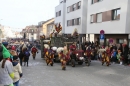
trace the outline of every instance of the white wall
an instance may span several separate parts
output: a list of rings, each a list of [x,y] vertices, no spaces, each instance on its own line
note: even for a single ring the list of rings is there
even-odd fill
[[[67,20],[71,20],[76,18],[81,17],[81,21],[82,20],[82,6],[81,9],[79,9],[69,13],[67,13],[67,8],[65,14],[66,14],[65,25],[65,32],[66,34],[70,34],[73,33],[74,29],[76,28],[78,31],[78,33],[81,33],[81,27],[82,29],[81,24],[79,25],[71,26],[67,26]],[[73,5],[74,4],[82,0],[69,0],[67,1],[66,2],[66,8]],[[82,5],[82,4],[81,3],[81,5]],[[82,23],[83,22],[81,22],[81,23]]]
[[[65,12],[64,14],[65,10],[65,3],[63,3],[59,4],[59,5],[55,7],[55,24],[60,23],[61,23],[62,28],[63,28],[62,32],[64,33],[65,23],[64,21],[65,17]],[[56,12],[60,11],[61,9],[61,16],[56,17]]]
[[[100,2],[93,4],[91,4],[91,0],[88,0],[88,8],[87,23],[87,33],[92,34],[99,34],[100,32],[100,30],[104,30],[106,32],[104,33],[111,34],[122,34],[126,33],[127,30],[128,32],[128,28],[126,31],[126,22],[127,6],[128,0],[104,0]],[[121,6],[121,11],[120,20],[118,21],[109,21],[100,23],[96,23],[90,24],[90,16],[91,14],[95,14],[101,12],[108,11],[116,8],[120,8]]]
[[[65,32],[66,34],[70,34],[73,33],[74,29],[76,28],[78,31],[78,33],[82,34],[86,33],[86,21],[87,15],[86,17],[87,13],[87,12],[88,11],[83,9],[87,8],[87,0],[69,0],[67,1],[66,2],[66,10],[65,15],[66,13],[65,26]],[[67,12],[67,7],[71,6],[76,3],[78,2],[81,1],[81,8],[72,12],[68,13]],[[68,26],[67,25],[67,20],[76,19],[74,18],[78,18],[81,17],[81,24],[80,25]]]
[[[127,6],[128,4],[127,9],[127,14],[126,27],[126,33],[130,34],[130,0],[128,0]]]

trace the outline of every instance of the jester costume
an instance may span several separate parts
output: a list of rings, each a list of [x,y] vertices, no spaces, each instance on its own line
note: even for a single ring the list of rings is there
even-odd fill
[[[110,61],[109,52],[107,51],[108,52],[104,51],[102,54],[102,66],[106,61],[106,65],[109,66],[110,65]]]
[[[46,52],[45,57],[45,59],[48,66],[49,63],[52,67],[53,65],[54,54],[52,49],[50,49]]]
[[[62,70],[66,70],[66,57],[63,53],[63,52],[62,50],[60,54],[59,52],[59,57],[61,62]]]

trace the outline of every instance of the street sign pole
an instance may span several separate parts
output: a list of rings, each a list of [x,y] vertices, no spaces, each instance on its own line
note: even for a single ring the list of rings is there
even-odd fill
[[[101,30],[100,33],[100,45],[103,45],[104,43],[104,37],[105,39],[104,32],[105,34],[104,30]]]

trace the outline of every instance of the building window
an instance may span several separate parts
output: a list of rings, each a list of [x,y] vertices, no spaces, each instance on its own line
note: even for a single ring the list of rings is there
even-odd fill
[[[130,40],[130,33],[128,37]]]
[[[76,4],[74,4],[73,7],[73,11],[77,10],[76,9]]]
[[[70,26],[70,20],[67,20],[67,26]]]
[[[67,11],[69,14],[70,11],[70,7],[67,7]]]
[[[81,2],[82,1],[78,2],[78,9],[82,8],[81,7]]]
[[[116,20],[120,19],[120,8],[112,10],[112,20]]]
[[[91,0],[91,4],[94,4],[94,0]]]
[[[66,3],[66,0],[64,0],[64,3]]]
[[[56,15],[57,18],[57,11],[55,15]]]
[[[101,0],[97,0],[97,2],[103,1]]]
[[[118,44],[123,43],[124,43],[124,40],[122,39],[116,39]]]
[[[76,25],[76,19],[72,19],[72,24],[73,26]]]
[[[93,23],[93,15],[91,15],[90,18],[90,23]]]
[[[80,25],[81,23],[81,18],[77,18],[77,25]]]
[[[59,2],[62,3],[63,3],[63,1]]]
[[[61,11],[59,11],[59,16],[61,16]]]
[[[102,22],[102,13],[98,13],[97,16],[97,22]]]
[[[57,11],[59,12],[56,12],[56,17],[61,16],[61,11]]]

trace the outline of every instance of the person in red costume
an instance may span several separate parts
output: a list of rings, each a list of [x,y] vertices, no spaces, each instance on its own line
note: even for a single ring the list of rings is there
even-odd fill
[[[33,58],[34,60],[36,56],[36,51],[38,54],[38,50],[34,45],[31,50],[31,51]]]
[[[66,55],[63,54],[63,51],[61,51],[59,55],[61,63],[62,69],[62,70],[66,70]]]
[[[76,46],[74,42],[70,47],[70,51],[75,51],[76,50]]]
[[[15,48],[14,44],[11,48],[11,50],[16,50],[16,46]]]

